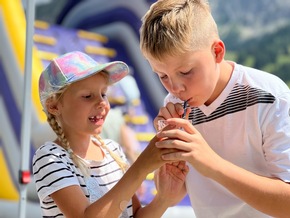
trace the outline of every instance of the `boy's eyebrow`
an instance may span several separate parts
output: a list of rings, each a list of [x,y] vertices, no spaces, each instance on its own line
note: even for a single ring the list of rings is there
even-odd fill
[[[157,73],[159,73],[156,69],[152,68],[151,67],[152,72]]]
[[[151,71],[154,73],[160,75],[161,74],[165,74],[160,72],[155,71]]]

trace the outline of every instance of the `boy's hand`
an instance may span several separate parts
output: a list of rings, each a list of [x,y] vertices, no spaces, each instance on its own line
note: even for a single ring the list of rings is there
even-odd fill
[[[157,131],[158,131],[158,120],[166,120],[170,118],[180,118],[184,111],[183,106],[179,103],[174,104],[170,102],[164,107],[161,107],[157,116],[155,117],[154,122],[154,126]]]
[[[175,128],[165,128],[161,131],[157,133],[157,137],[162,138],[162,140],[156,142],[156,146],[161,149],[176,149],[178,152],[171,152],[163,155],[162,158],[167,161],[173,161],[171,162],[180,161],[186,161],[194,167],[198,171],[203,175],[209,177],[211,176],[212,170],[216,168],[217,164],[221,159],[221,157],[215,153],[202,136],[194,127],[189,121],[184,119],[178,118],[172,118],[167,120],[169,126],[175,126]]]

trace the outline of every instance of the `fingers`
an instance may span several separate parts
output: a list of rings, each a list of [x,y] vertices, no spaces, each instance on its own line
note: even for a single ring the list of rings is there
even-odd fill
[[[177,117],[180,117],[183,113],[183,109],[182,105],[178,103],[174,104],[170,102],[168,103],[167,103],[166,107],[161,108],[160,111],[160,112],[165,119]]]
[[[174,104],[170,102],[164,107],[161,107],[157,116],[154,120],[154,126],[157,131],[158,127],[158,120],[166,120],[170,118],[175,118],[180,117],[183,113],[184,110],[181,104],[178,103]],[[190,110],[189,111],[190,113]]]
[[[188,155],[191,151],[191,147],[189,143],[185,141],[183,141],[179,139],[172,139],[169,138],[162,140],[155,143],[156,147],[160,149],[163,149],[161,153],[161,159],[168,163],[169,161],[174,166],[180,169],[184,169],[184,173],[188,171],[187,167],[185,167],[185,161],[187,161],[188,157]],[[177,131],[179,131],[184,133],[183,131],[179,130]]]
[[[165,139],[177,139],[185,141],[189,141],[190,138],[195,134],[199,134],[199,133],[193,126],[190,121],[179,118],[173,118],[166,120],[167,126],[160,131],[158,132],[156,136],[161,140],[158,141],[162,141]]]
[[[147,167],[151,167],[155,168],[152,170],[154,170],[158,167],[159,167],[165,163],[169,162],[170,161],[165,161],[161,158],[163,154],[164,155],[169,153],[173,153],[178,151],[178,149],[172,147],[164,148],[158,148],[156,145],[157,142],[161,140],[155,136],[155,137],[152,138],[148,145],[138,157],[139,161],[149,163],[145,165],[149,166]]]
[[[185,151],[191,151],[191,146],[188,144],[193,141],[193,136],[200,133],[191,125],[190,121],[178,118],[172,118],[167,120],[169,125],[162,129],[163,130],[159,132],[158,131],[157,136],[160,140],[159,141],[155,143],[156,147],[161,148],[174,148]]]
[[[190,134],[198,133],[199,132],[195,129],[190,120],[183,119],[179,118],[170,118],[166,120],[167,124],[171,126],[175,126],[178,129],[183,129],[184,131],[189,133]]]
[[[185,172],[189,170],[188,166],[187,166],[185,161],[176,161],[172,162],[172,165],[178,168],[180,171]]]
[[[160,148],[160,157],[162,157],[164,155],[178,152],[181,150],[174,148],[170,147],[172,148]],[[164,160],[163,158],[162,160]]]
[[[162,149],[167,149],[174,148],[178,150],[174,151],[171,151],[162,155],[162,159],[166,161],[171,161],[173,162],[183,160],[188,162],[188,156],[192,150],[192,144],[195,140],[200,138],[199,133],[188,120],[183,119],[179,118],[171,118],[167,120],[169,126],[175,126],[175,128],[171,128],[167,127],[161,131],[157,133],[157,137],[162,139],[155,143],[156,147]],[[174,163],[175,166],[179,166],[180,163]]]
[[[170,163],[174,166],[178,167],[180,163],[180,161],[177,161]]]
[[[175,162],[172,163],[178,163],[176,166],[181,169],[185,168],[186,164],[186,162],[184,161],[179,161]]]
[[[185,173],[189,172],[189,167],[187,166],[185,161],[181,161],[177,162],[179,163],[177,166],[177,167],[181,172]]]
[[[190,146],[189,146],[187,141],[183,141],[182,139],[178,138],[174,138],[172,139],[168,138],[163,140],[155,143],[156,147],[162,149],[166,149],[175,148],[177,150],[187,151],[187,152],[191,151],[191,150]],[[168,152],[172,152],[174,151],[170,151]],[[165,153],[167,152],[162,152]]]
[[[186,155],[185,157],[186,152],[180,151],[176,152],[175,152],[164,154],[162,155],[162,159],[165,161],[171,161],[186,160]],[[178,166],[179,169],[182,169],[182,171],[189,171],[188,166],[186,166],[182,167]]]
[[[185,117],[184,119],[188,120],[189,119],[189,115],[191,111],[191,108],[189,107],[184,110],[186,110]]]

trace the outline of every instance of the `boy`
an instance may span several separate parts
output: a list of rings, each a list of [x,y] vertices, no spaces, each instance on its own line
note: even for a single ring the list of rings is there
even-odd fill
[[[229,61],[224,60],[226,48],[223,42],[219,37],[216,24],[211,14],[208,2],[204,0],[160,0],[153,4],[143,18],[143,22],[140,30],[140,48],[145,57],[169,94],[165,99],[164,104],[154,121],[155,127],[159,119],[166,119],[169,125],[181,127],[159,132],[159,137],[169,138],[156,143],[156,147],[163,148],[173,147],[183,151],[170,154],[162,155],[163,159],[173,161],[186,160],[190,168],[185,184],[193,208],[197,217],[289,217],[290,211],[290,120],[289,116],[290,98],[289,89],[285,83],[276,76]],[[189,121],[179,118],[183,114],[182,104],[189,104]]]

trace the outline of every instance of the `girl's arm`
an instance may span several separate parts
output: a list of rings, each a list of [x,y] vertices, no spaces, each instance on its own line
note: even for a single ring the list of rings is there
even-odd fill
[[[78,185],[77,187],[76,185],[61,189],[51,195],[51,196],[61,210],[67,218],[77,218],[82,217],[91,218],[89,217],[98,218],[109,218],[118,217],[126,207],[128,203],[147,175],[167,162],[161,159],[162,154],[173,152],[176,149],[158,149],[155,145],[157,139],[156,135],[150,142],[146,149],[141,153],[136,161],[132,165],[116,185],[101,198],[94,203],[90,204]],[[160,218],[159,214],[164,212],[167,207],[167,202],[158,204],[159,207],[154,203],[160,199],[157,195],[150,206],[156,208],[156,210],[151,210],[152,217],[157,213]]]
[[[183,162],[168,163],[162,166],[157,170],[155,172],[154,178],[157,191],[155,198],[149,204],[144,207],[140,207],[136,210],[134,210],[134,217],[153,217],[159,218],[165,212],[167,208],[174,205],[184,198],[186,194],[185,181],[186,176],[189,170],[189,169],[185,162],[181,161]],[[138,205],[138,202],[135,204]],[[134,200],[133,205],[134,207]]]

